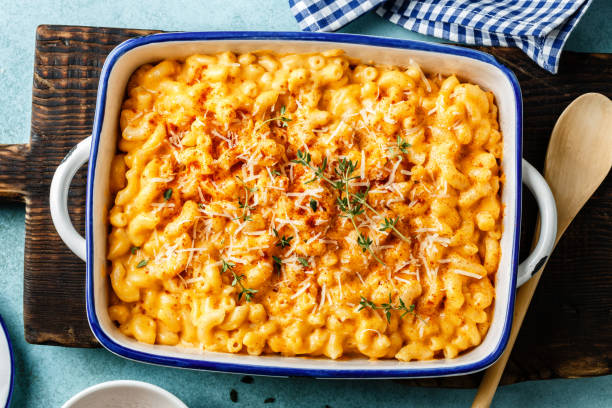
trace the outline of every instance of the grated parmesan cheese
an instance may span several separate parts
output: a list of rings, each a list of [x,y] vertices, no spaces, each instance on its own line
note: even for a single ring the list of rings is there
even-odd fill
[[[284,192],[285,190],[284,188],[271,185],[266,185],[265,188],[270,189],[274,189],[279,190]]]
[[[324,284],[322,284],[321,289],[321,296],[319,305],[319,309],[320,309],[324,306],[326,298],[325,299],[326,293],[326,285]]]
[[[228,143],[228,144],[231,148],[231,140],[227,138],[220,134],[217,130],[213,129],[211,131],[212,135],[217,137]]]
[[[360,176],[363,181],[364,180],[366,179],[365,174],[365,163],[366,161],[365,156],[365,152],[363,149],[361,152],[361,157]]]
[[[295,294],[290,297],[292,299],[294,299],[298,297],[306,291],[311,285],[311,284],[309,281],[308,283],[300,288]]]
[[[355,271],[356,274],[364,286],[366,285],[366,284],[362,277],[358,271]]]
[[[421,78],[425,85],[426,86],[427,92],[431,92],[432,90],[430,83],[418,64],[416,63],[412,60],[410,60],[411,65],[415,66],[418,71],[419,71]]]
[[[246,235],[248,235],[257,236],[266,234],[269,231],[265,230],[259,230],[257,231],[248,231],[243,233]]]
[[[150,203],[151,206],[157,207],[161,209],[162,208],[168,207],[173,208],[175,207],[175,204],[173,203],[163,202],[165,203]]]
[[[395,174],[399,166],[402,161],[402,157],[400,156],[396,163],[394,164],[392,169],[391,170],[391,174],[390,174],[388,182],[385,185],[385,187],[387,187],[393,184],[395,179]]]
[[[205,209],[197,209],[201,212],[210,216],[214,216],[225,217],[233,220],[235,217],[228,214],[209,211]]]
[[[156,183],[165,183],[170,182],[175,179],[173,178],[175,177],[160,178],[162,177],[153,177],[155,178],[150,178],[149,181]]]
[[[309,245],[317,239],[322,233],[323,232],[320,232],[318,233],[305,242],[305,245]]]
[[[454,268],[449,270],[451,271],[451,272],[473,278],[477,279],[481,279],[483,277],[480,275],[467,271],[459,269]]]
[[[303,220],[295,221],[297,220],[283,219],[276,218],[276,221],[282,224],[295,225],[299,226],[303,226],[304,225],[304,221]]]
[[[341,128],[344,124],[344,122],[342,119],[336,127],[334,131],[325,142],[325,144],[329,144],[338,134]]]

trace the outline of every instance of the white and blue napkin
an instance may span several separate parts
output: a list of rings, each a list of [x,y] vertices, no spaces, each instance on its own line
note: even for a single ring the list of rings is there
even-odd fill
[[[553,73],[557,72],[562,49],[569,35],[593,0],[334,0],[288,0],[291,10],[302,30],[307,31],[334,31],[374,8],[378,15],[407,29],[447,40],[468,44],[492,46],[512,46],[520,48],[541,67]]]

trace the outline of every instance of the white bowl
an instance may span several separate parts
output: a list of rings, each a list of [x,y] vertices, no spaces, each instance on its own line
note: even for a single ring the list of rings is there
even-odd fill
[[[54,224],[63,240],[78,256],[87,261],[87,309],[89,322],[93,332],[103,346],[117,354],[130,359],[171,366],[222,371],[281,376],[293,375],[338,378],[409,378],[465,374],[486,368],[500,356],[506,344],[511,325],[516,284],[525,282],[551,252],[556,232],[556,212],[553,197],[544,180],[534,168],[522,160],[522,103],[519,85],[513,74],[490,55],[469,49],[439,44],[344,34],[275,32],[211,32],[205,33],[167,33],[132,39],[121,44],[107,57],[100,80],[93,134],[69,153],[57,170],[51,187],[50,204]],[[502,194],[502,203],[505,210],[501,242],[502,254],[496,277],[495,309],[490,329],[480,345],[454,359],[411,362],[389,360],[369,361],[363,357],[336,361],[322,358],[285,357],[273,355],[253,356],[211,352],[140,343],[122,334],[108,316],[108,284],[105,272],[107,232],[105,218],[110,200],[108,189],[110,164],[116,148],[119,113],[129,76],[141,65],[169,58],[182,58],[197,53],[213,53],[230,50],[238,53],[262,49],[284,52],[311,52],[342,48],[350,56],[383,64],[406,65],[412,59],[427,71],[455,74],[494,93],[499,109],[499,119],[504,138],[502,167],[506,177]],[[519,266],[518,262],[522,181],[526,183],[537,198],[542,218],[540,241],[528,259]],[[67,194],[72,175],[90,157],[87,192],[86,240],[79,236],[70,221],[67,209]]]
[[[185,404],[175,396],[169,392],[157,386],[144,382],[128,380],[120,380],[102,383],[92,386],[80,392],[68,400],[61,408],[188,408]]]
[[[14,368],[13,353],[7,329],[1,317],[0,318],[0,407],[9,407],[14,383]]]

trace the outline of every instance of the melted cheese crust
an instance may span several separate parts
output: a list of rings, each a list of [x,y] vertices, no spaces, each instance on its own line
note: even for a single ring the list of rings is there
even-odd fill
[[[502,141],[493,94],[453,76],[425,75],[415,63],[402,67],[362,63],[337,50],[320,53],[279,55],[269,52],[241,54],[193,55],[181,61],[168,60],[138,68],[129,82],[120,120],[121,135],[109,178],[114,201],[109,217],[111,228],[108,244],[109,276],[111,287],[109,314],[123,333],[144,342],[236,353],[326,356],[333,359],[348,355],[362,355],[372,359],[393,358],[404,361],[452,357],[481,343],[491,323],[494,295],[494,277],[499,264],[502,210],[500,199]],[[367,206],[354,219],[355,225],[338,210],[339,192],[302,164],[293,163],[299,151],[310,155],[313,168],[328,162],[324,175],[335,182],[340,159],[346,158],[356,164],[349,186],[352,194],[366,193]],[[406,239],[390,229],[381,230],[384,219],[397,220],[395,227]],[[360,234],[371,241],[370,252],[358,244]]]

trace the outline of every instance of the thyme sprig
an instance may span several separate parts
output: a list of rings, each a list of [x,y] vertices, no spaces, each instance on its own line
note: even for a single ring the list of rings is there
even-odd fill
[[[222,274],[226,272],[228,270],[232,270],[235,266],[235,264],[231,262],[227,262],[224,260],[222,260],[222,268],[220,273]]]
[[[390,324],[391,311],[395,310],[403,312],[400,316],[402,318],[408,314],[412,314],[416,317],[419,318],[415,310],[416,306],[412,303],[410,306],[406,306],[402,299],[399,297],[399,305],[394,305],[392,301],[391,295],[389,292],[389,299],[388,303],[383,303],[379,305],[369,300],[363,296],[361,296],[359,311],[363,310],[368,308],[374,310],[383,310],[386,318]]]
[[[335,181],[326,176],[325,173],[327,166],[327,158],[323,158],[322,164],[317,167],[313,166],[310,153],[298,150],[296,159],[292,160],[293,163],[300,164],[312,170],[315,173],[313,179],[306,181],[305,185],[319,179],[324,180],[341,193],[341,196],[337,198],[336,202],[340,210],[351,218],[361,214],[367,209],[382,218],[382,215],[367,202],[367,198],[368,190],[356,193],[349,191],[349,182],[359,177],[351,175],[359,165],[358,161],[354,162],[345,158],[340,161],[337,167],[334,171],[336,175],[340,176],[340,180]],[[381,226],[381,231],[391,230],[401,239],[406,242],[411,241],[406,237],[397,229],[396,225],[399,218],[392,219],[386,218],[384,222]],[[361,240],[365,245],[360,247],[365,250],[370,247],[367,245],[368,239],[364,235]]]
[[[384,218],[384,221],[379,230],[384,232],[385,231],[389,229],[391,229],[396,225],[399,220],[399,217],[397,217],[393,219],[391,218]]]
[[[396,140],[397,148],[398,148],[400,152],[405,154],[409,153],[409,149],[412,145],[406,141],[402,138],[401,137],[399,133],[398,134]],[[392,155],[394,152],[395,146],[389,146],[388,149]],[[398,154],[393,156],[395,157],[399,155],[399,152]]]
[[[253,206],[248,204],[250,198],[249,193],[254,193],[258,189],[255,187],[250,188],[247,184],[240,176],[236,176],[236,178],[242,185],[245,191],[245,198],[244,202],[239,198],[238,200],[239,208],[244,209],[241,215],[234,218],[234,220],[241,220],[245,222],[252,221],[252,216],[251,218],[250,212],[255,208],[254,204]]]
[[[355,194],[350,192],[349,187],[350,181],[359,177],[352,175],[358,166],[358,161],[352,161],[346,158],[342,158],[334,171],[340,179],[334,182],[324,174],[327,166],[327,158],[323,159],[322,165],[316,168],[311,163],[311,157],[309,153],[298,150],[297,155],[297,159],[293,160],[294,163],[301,164],[313,170],[314,174],[314,178],[305,183],[309,183],[321,178],[331,184],[334,189],[338,190],[340,195],[336,198],[336,203],[342,214],[341,216],[349,219],[358,235],[357,243],[364,253],[367,251],[373,256],[376,261],[385,266],[387,265],[376,255],[371,246],[373,242],[368,236],[360,231],[355,221],[355,217],[364,213],[365,193]]]
[[[280,236],[280,235],[276,229],[273,229],[274,234],[279,240],[275,245],[280,248],[282,249],[288,246],[290,246],[290,242],[293,238],[293,236],[286,236],[284,235]]]
[[[407,150],[411,147],[411,144],[403,140],[405,139],[401,138],[400,134],[398,133],[396,141],[399,149],[401,152],[406,154],[410,151]]]
[[[237,275],[234,270],[235,264],[231,262],[227,262],[224,260],[222,260],[222,265],[221,274],[229,270],[232,273],[233,279],[230,286],[234,287],[239,286],[240,290],[238,294],[238,302],[242,299],[243,295],[247,302],[251,302],[253,295],[258,292],[257,290],[245,287],[242,282],[245,278],[244,274]]]
[[[270,118],[260,123],[255,129],[255,131],[259,130],[262,127],[267,123],[275,121],[281,121],[281,127],[287,127],[288,122],[292,122],[292,119],[286,116],[285,115],[286,111],[286,107],[284,104],[280,109],[280,115],[276,117]]]
[[[352,179],[358,178],[351,175],[358,166],[358,161],[353,162],[343,158],[335,170],[336,174],[340,176],[344,187],[345,198],[338,197],[338,206],[343,213],[345,217],[349,218],[355,230],[358,234],[357,243],[364,253],[367,251],[373,256],[376,261],[385,266],[386,265],[375,253],[371,246],[374,241],[359,230],[355,221],[355,217],[365,212],[362,201],[363,197],[355,195],[351,196],[349,189],[349,184]]]

